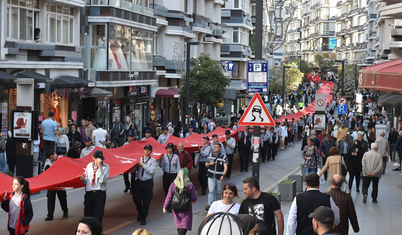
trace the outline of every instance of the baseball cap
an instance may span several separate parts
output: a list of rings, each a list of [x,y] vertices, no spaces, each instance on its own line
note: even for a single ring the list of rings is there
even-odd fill
[[[85,137],[84,142],[88,142],[92,140],[91,139],[90,137]]]
[[[173,143],[168,143],[166,147],[165,146],[166,150],[168,148],[172,148],[174,151],[175,148]]]
[[[153,132],[149,129],[148,129],[144,132],[147,133],[151,133]]]
[[[213,134],[212,137],[218,137],[218,135],[217,134]]]
[[[207,136],[203,136],[205,137],[202,137],[202,139],[205,139],[209,141],[211,139]]]
[[[333,224],[334,222],[334,213],[329,207],[323,206],[319,206],[321,207],[316,208],[313,213],[312,213],[307,217],[312,218],[323,224]]]
[[[164,126],[166,127],[163,127],[163,130],[168,130],[168,127]]]
[[[145,149],[151,150],[152,152],[153,149],[151,145],[147,144],[144,148]]]
[[[230,130],[226,130],[225,133],[225,135],[227,135],[231,134]]]
[[[94,158],[101,158],[99,159],[104,160],[105,159],[103,155],[103,152],[100,150],[96,150],[93,155]]]
[[[134,133],[131,131],[129,131],[127,135],[128,136],[134,137]]]

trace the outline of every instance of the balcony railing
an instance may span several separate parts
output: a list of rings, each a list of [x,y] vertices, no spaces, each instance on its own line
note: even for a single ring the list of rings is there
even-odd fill
[[[122,0],[91,0],[91,5],[102,6],[109,6],[119,8],[123,10],[126,10],[146,15],[151,16],[155,15],[154,14],[154,10],[151,8],[129,2]]]

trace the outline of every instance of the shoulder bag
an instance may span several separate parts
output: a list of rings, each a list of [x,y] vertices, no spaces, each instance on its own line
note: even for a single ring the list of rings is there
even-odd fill
[[[346,178],[347,173],[347,169],[345,165],[343,164],[344,160],[342,155],[341,158],[341,163],[340,161],[341,167],[341,173],[344,178]]]

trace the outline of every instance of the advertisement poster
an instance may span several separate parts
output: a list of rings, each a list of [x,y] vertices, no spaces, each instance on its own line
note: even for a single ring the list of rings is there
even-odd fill
[[[2,114],[2,130],[4,134],[7,134],[8,124],[8,103],[2,103],[2,110],[1,108]]]
[[[30,112],[18,111],[14,111],[13,122],[13,134],[14,138],[18,138],[31,139],[32,133],[32,126],[31,128],[32,120],[32,113]]]
[[[326,122],[326,115],[324,114],[314,114],[313,122],[314,126],[314,130],[325,130]]]

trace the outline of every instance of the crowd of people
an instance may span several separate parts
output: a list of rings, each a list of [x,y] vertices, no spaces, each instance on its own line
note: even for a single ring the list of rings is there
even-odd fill
[[[240,173],[249,171],[250,156],[253,149],[253,134],[248,126],[238,133],[237,143],[228,129],[239,129],[237,122],[244,111],[227,116],[224,112],[213,117],[211,113],[204,112],[198,120],[192,115],[186,125],[168,123],[165,127],[158,122],[153,127],[148,122],[142,130],[142,137],[130,114],[123,123],[117,117],[109,130],[105,130],[102,123],[97,123],[93,120],[82,120],[79,128],[71,118],[65,128],[54,121],[54,113],[50,112],[48,118],[39,124],[39,138],[34,144],[34,162],[41,162],[43,171],[47,170],[62,156],[74,158],[82,158],[91,155],[92,159],[85,169],[85,174],[79,177],[85,186],[84,211],[84,218],[78,222],[76,234],[101,234],[106,197],[106,187],[109,176],[110,168],[105,162],[102,150],[93,151],[96,146],[103,148],[116,148],[141,139],[154,138],[161,144],[166,144],[166,153],[157,161],[151,156],[153,148],[150,144],[144,147],[144,155],[130,171],[123,174],[125,187],[123,192],[131,194],[138,213],[137,220],[142,225],[146,225],[149,207],[153,198],[154,176],[158,166],[163,172],[163,188],[165,195],[165,201],[162,209],[163,213],[172,212],[178,235],[185,234],[192,229],[192,204],[197,200],[196,189],[189,176],[191,170],[197,170],[198,179],[201,189],[201,196],[208,194],[207,217],[220,212],[231,213],[238,216],[250,226],[242,228],[246,234],[284,234],[309,234],[324,232],[348,233],[349,219],[355,232],[360,231],[355,210],[350,195],[354,184],[357,193],[363,192],[363,203],[367,203],[369,185],[374,185],[371,195],[373,203],[377,203],[379,178],[385,173],[387,160],[395,161],[396,170],[400,170],[401,159],[396,163],[397,156],[402,156],[402,121],[399,122],[399,129],[392,128],[386,111],[378,106],[373,95],[363,93],[363,110],[360,115],[350,109],[347,115],[334,116],[336,105],[336,93],[339,88],[335,85],[331,93],[333,100],[326,105],[327,124],[325,130],[314,130],[313,116],[309,113],[296,120],[292,119],[279,122],[261,133],[261,163],[275,159],[279,150],[285,150],[288,145],[293,145],[295,137],[300,140],[306,178],[306,192],[297,195],[292,204],[286,229],[278,200],[271,195],[260,191],[259,182],[250,176],[243,181],[243,191],[247,198],[239,204],[232,199],[239,196],[236,185],[229,182],[235,153],[239,151]],[[13,183],[13,193],[4,195],[2,207],[9,215],[8,229],[11,234],[25,234],[29,228],[29,223],[33,216],[32,206],[29,199],[29,183],[22,177],[16,176]],[[321,83],[307,78],[289,96],[285,104],[286,112],[281,110],[283,101],[280,96],[264,97],[266,106],[274,118],[297,112],[310,104]],[[169,137],[173,135],[183,138],[191,136],[194,132],[203,135],[203,146],[199,146],[198,158],[184,149],[183,143],[174,144],[169,142]],[[47,190],[48,212],[45,221],[53,220],[56,196],[59,198],[64,217],[68,217],[67,196],[64,190]],[[15,151],[11,147],[14,140],[12,136],[6,141],[0,135],[0,154],[6,152],[8,168],[13,176],[15,165]],[[205,135],[219,127],[225,128],[226,139],[220,143],[216,134],[211,139]],[[326,194],[319,192],[319,185],[327,180],[331,181],[331,190]],[[348,178],[346,192],[340,189]],[[4,172],[8,169],[1,163],[0,169]],[[135,234],[150,234],[144,230]]]

